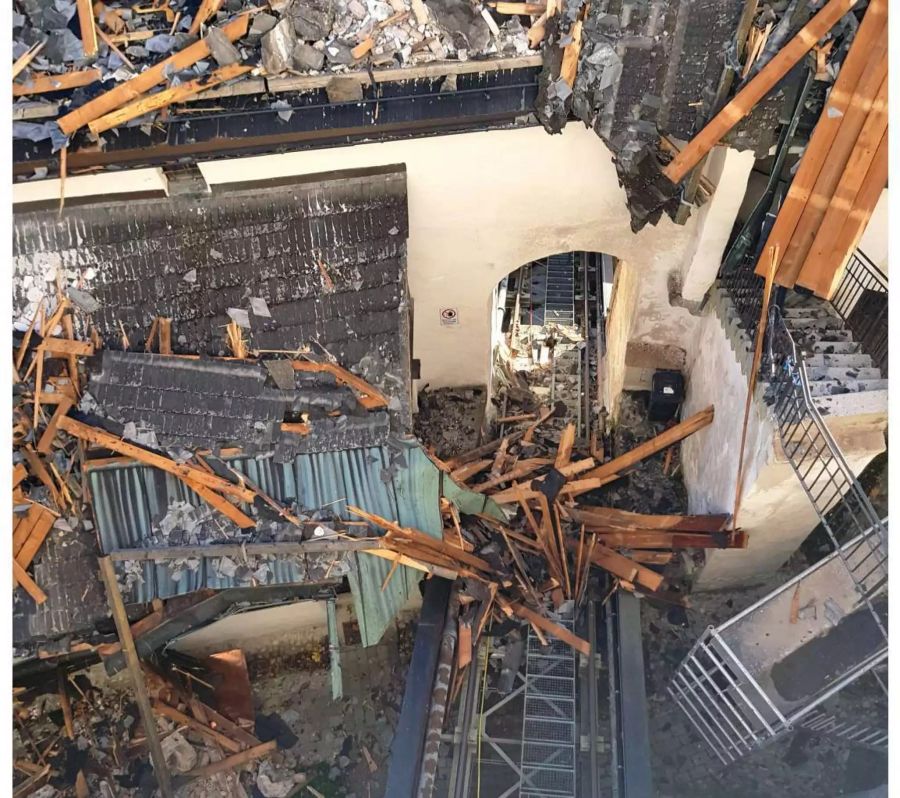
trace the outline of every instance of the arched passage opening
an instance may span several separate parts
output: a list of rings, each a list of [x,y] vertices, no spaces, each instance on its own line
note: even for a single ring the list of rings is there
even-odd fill
[[[600,252],[569,251],[552,254],[526,263],[501,279],[493,292],[491,393],[493,409],[499,419],[514,419],[546,412],[546,408],[554,408],[554,419],[563,424],[575,423],[577,441],[602,446],[610,397],[604,383],[606,367],[606,320],[611,305],[618,259]]]

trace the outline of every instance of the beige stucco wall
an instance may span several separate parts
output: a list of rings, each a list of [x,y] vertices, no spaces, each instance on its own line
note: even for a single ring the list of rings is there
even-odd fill
[[[705,566],[695,580],[695,588],[709,590],[744,586],[762,581],[778,569],[795,551],[820,521],[780,445],[778,433],[762,396],[764,387],[758,387],[756,399],[751,406],[745,453],[744,489],[737,524],[749,534],[749,547],[744,550],[709,550]],[[687,392],[683,418],[711,404],[715,407],[715,419],[710,426],[684,440],[680,451],[690,513],[733,513],[738,461],[748,383],[712,303],[703,313],[694,342],[688,349]],[[884,416],[875,414],[826,418],[826,422],[853,473],[858,476],[869,462],[884,449]]]
[[[701,295],[720,246],[731,229],[735,196],[744,193],[743,157],[728,150],[716,155],[710,168],[721,169],[732,185],[721,185],[713,200],[681,227],[666,218],[635,235],[608,149],[594,133],[574,123],[554,137],[537,127],[482,132],[206,162],[199,166],[210,185],[277,178],[404,163],[407,171],[410,230],[408,245],[409,285],[414,304],[414,357],[421,359],[422,379],[433,387],[485,384],[490,372],[491,298],[494,286],[506,274],[532,260],[562,251],[581,250],[606,252],[628,262],[640,277],[638,311],[631,337],[636,341],[683,346],[696,321],[687,311],[669,304],[667,277],[674,269]],[[134,172],[105,176],[102,190],[94,178],[72,177],[66,182],[67,195],[143,190],[129,186]],[[14,186],[14,201],[58,198],[58,180]],[[441,308],[456,308],[459,324],[447,327],[440,323]],[[157,170],[141,170],[145,184]],[[692,272],[695,261],[707,279]]]
[[[617,412],[617,399],[623,389],[626,368],[625,363],[629,340],[634,321],[636,304],[639,296],[640,276],[636,268],[626,261],[620,261],[616,267],[612,290],[612,296],[608,310],[606,332],[606,354],[604,363],[603,404],[615,416]]]
[[[885,187],[860,241],[859,247],[886,275],[888,272],[889,218],[889,208],[888,189]]]

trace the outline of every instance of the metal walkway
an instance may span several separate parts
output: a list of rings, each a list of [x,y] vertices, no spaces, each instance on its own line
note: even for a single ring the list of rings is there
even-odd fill
[[[566,644],[553,638],[549,639],[549,646],[543,647],[531,628],[528,638],[526,657],[526,679],[522,739],[520,798],[576,798],[576,660],[573,650]],[[560,620],[559,624],[573,631],[573,623],[569,620]]]
[[[532,324],[540,326],[552,323],[575,326],[575,252],[556,255],[534,262],[531,275],[531,295],[534,306]]]

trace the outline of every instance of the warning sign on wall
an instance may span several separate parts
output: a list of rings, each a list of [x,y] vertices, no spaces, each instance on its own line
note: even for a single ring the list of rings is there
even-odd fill
[[[440,312],[441,325],[458,325],[458,311],[454,308],[442,308]]]

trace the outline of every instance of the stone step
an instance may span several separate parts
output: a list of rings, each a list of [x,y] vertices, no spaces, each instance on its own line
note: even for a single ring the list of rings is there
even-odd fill
[[[807,366],[811,368],[817,367],[834,368],[866,368],[871,367],[873,363],[872,359],[869,355],[862,353],[850,353],[848,354],[810,354],[805,359]]]
[[[801,344],[801,342],[797,341],[798,346],[814,354],[857,354],[861,352],[861,344],[851,341],[815,341]]]
[[[825,342],[845,342],[853,340],[852,332],[848,329],[831,329],[823,330],[815,328],[800,328],[791,330],[792,336],[797,343],[814,341]]]
[[[861,392],[824,396],[814,398],[814,402],[820,414],[825,418],[839,416],[882,414],[886,417],[888,406],[888,390],[871,390]]]
[[[829,315],[827,316],[801,316],[785,317],[785,323],[789,330],[798,332],[818,330],[823,331],[844,330],[844,321],[836,316]]]
[[[830,380],[823,380],[809,383],[811,395],[815,397],[824,396],[832,396],[853,393],[859,393],[870,391],[888,390],[888,381],[884,379],[869,379],[867,380],[848,380],[844,381]]]
[[[850,380],[878,380],[882,377],[880,369],[873,367],[842,367],[810,366],[807,360],[807,374],[810,381],[831,380],[843,381]]]
[[[839,318],[828,304],[821,304],[808,306],[804,305],[793,307],[785,307],[782,312],[789,324],[791,319],[828,318]]]

